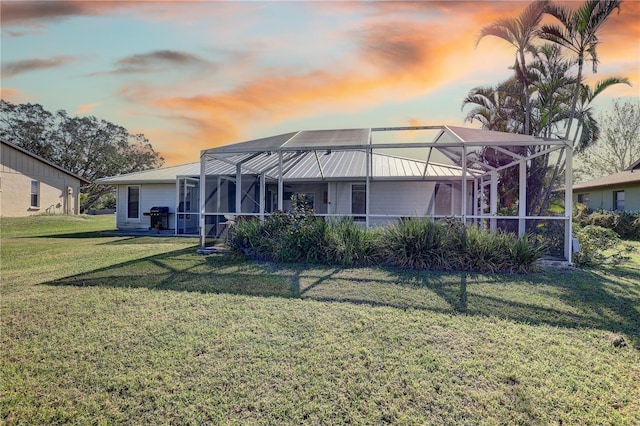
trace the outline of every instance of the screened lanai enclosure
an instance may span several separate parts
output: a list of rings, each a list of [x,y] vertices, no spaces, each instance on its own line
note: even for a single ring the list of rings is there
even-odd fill
[[[567,161],[566,179],[571,176],[571,149],[566,140],[537,138],[530,136],[449,126],[405,127],[300,131],[209,149],[201,152],[200,178],[188,180],[192,189],[198,188],[200,243],[202,249],[209,246],[239,220],[263,220],[274,211],[289,211],[292,206],[292,196],[302,196],[315,215],[329,221],[347,216],[367,227],[382,226],[408,217],[453,218],[494,231],[500,229],[522,235],[529,233],[545,234],[552,254],[571,262],[571,191],[564,191],[560,208],[540,210],[533,206],[532,197],[545,192],[541,186],[549,180],[534,176],[533,169],[551,170],[557,161]],[[564,180],[565,188],[571,188],[570,180]],[[179,195],[187,197],[186,185]],[[190,209],[195,213],[194,202],[189,202]],[[196,200],[191,190],[189,201]],[[547,167],[539,167],[542,161]]]

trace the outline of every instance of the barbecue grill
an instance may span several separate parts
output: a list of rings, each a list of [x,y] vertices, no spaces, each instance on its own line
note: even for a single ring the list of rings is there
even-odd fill
[[[169,229],[169,225],[168,221],[169,215],[169,207],[163,206],[156,206],[152,207],[148,213],[144,213],[145,216],[150,216],[150,225],[149,230],[154,229],[160,230],[165,229]]]

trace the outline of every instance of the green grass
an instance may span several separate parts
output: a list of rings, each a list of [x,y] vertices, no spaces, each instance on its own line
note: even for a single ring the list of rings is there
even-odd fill
[[[222,254],[197,256],[195,238],[107,237],[98,231],[113,228],[113,217],[43,217],[1,220],[0,419],[9,424],[410,424],[640,424],[640,255],[636,252],[631,262],[602,270],[552,270],[533,275],[493,275],[420,272],[378,268],[349,269],[323,266],[279,265],[238,260]],[[629,345],[615,348],[611,339],[622,335]]]

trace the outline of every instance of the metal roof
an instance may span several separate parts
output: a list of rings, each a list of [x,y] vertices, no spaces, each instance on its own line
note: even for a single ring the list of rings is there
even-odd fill
[[[324,170],[318,152],[323,151],[376,150],[414,148],[427,148],[435,150],[449,165],[436,165],[421,175],[442,176],[444,172],[441,167],[462,167],[464,162],[468,170],[480,170],[487,172],[496,169],[485,162],[488,156],[500,157],[501,168],[510,167],[525,158],[522,154],[518,154],[510,148],[535,145],[544,146],[552,150],[568,146],[566,140],[558,139],[548,139],[525,135],[452,126],[412,126],[399,127],[300,131],[213,148],[202,151],[201,155],[211,158],[221,158],[230,154],[256,155],[260,153],[276,154],[290,152],[314,152],[315,161],[322,170],[320,175],[327,175]],[[356,158],[348,155],[343,161],[352,161],[350,165],[337,166],[333,163],[325,167],[337,167],[342,171],[337,174],[343,177],[360,174],[366,163],[355,164]],[[380,171],[379,176],[407,177],[413,174],[403,169],[393,173],[394,165],[399,159],[388,164],[389,171]],[[252,166],[247,158],[229,159],[234,164],[242,164],[243,169],[265,171],[263,168]],[[299,173],[312,173],[313,161],[307,161],[302,164],[307,167],[306,172],[299,167],[295,169]],[[403,136],[401,132],[408,132],[411,137]],[[360,171],[347,170],[358,166]],[[424,170],[424,164],[420,167]]]
[[[165,168],[153,169],[97,179],[95,183],[100,184],[129,184],[152,183],[175,183],[177,176],[200,176],[200,163],[196,162]]]
[[[357,178],[364,178],[367,174],[366,151],[370,152],[371,158],[369,176],[373,178],[394,179],[442,178],[463,177],[462,166],[465,162],[467,176],[471,178],[495,168],[483,163],[476,152],[487,146],[493,147],[492,155],[505,157],[508,162],[515,164],[524,158],[508,150],[512,146],[535,145],[564,146],[566,141],[557,139],[551,140],[530,136],[452,126],[418,126],[412,127],[318,130],[292,132],[214,148],[202,151],[201,155],[206,158],[206,175],[235,175],[239,165],[243,174],[265,174],[268,178],[279,179],[279,161],[282,156],[282,178],[286,180],[305,180]],[[183,165],[100,179],[96,183],[107,184],[152,183],[173,183],[177,176],[200,176],[200,162]],[[434,157],[429,154],[426,161],[381,153],[395,148],[422,148],[436,150],[447,164],[433,162]],[[423,129],[422,138],[409,141],[400,137],[394,143],[394,136],[384,132],[405,131],[417,134]],[[374,143],[372,137],[383,134],[382,143]]]
[[[362,150],[344,150],[319,153],[315,151],[301,152],[291,152],[283,154],[283,179],[288,181],[295,180],[336,180],[348,178],[366,178],[366,152]],[[462,171],[460,167],[431,163],[427,165],[425,161],[403,158],[390,155],[373,153],[371,159],[370,177],[388,179],[398,178],[421,179],[462,177]],[[236,163],[242,163],[243,174],[257,174],[265,172],[269,178],[279,179],[279,156],[266,153],[258,153],[257,155],[239,154],[222,156],[218,159],[212,159],[207,162],[206,175],[236,175]],[[112,185],[123,184],[174,183],[178,176],[200,177],[200,162],[159,169],[149,170],[99,179],[95,183]]]

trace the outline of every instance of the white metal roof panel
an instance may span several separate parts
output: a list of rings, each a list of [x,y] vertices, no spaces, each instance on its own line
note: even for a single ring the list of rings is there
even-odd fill
[[[95,183],[102,184],[124,184],[147,183],[170,183],[175,182],[177,176],[200,176],[200,162],[186,164],[164,168],[155,169],[136,172],[97,179]]]

